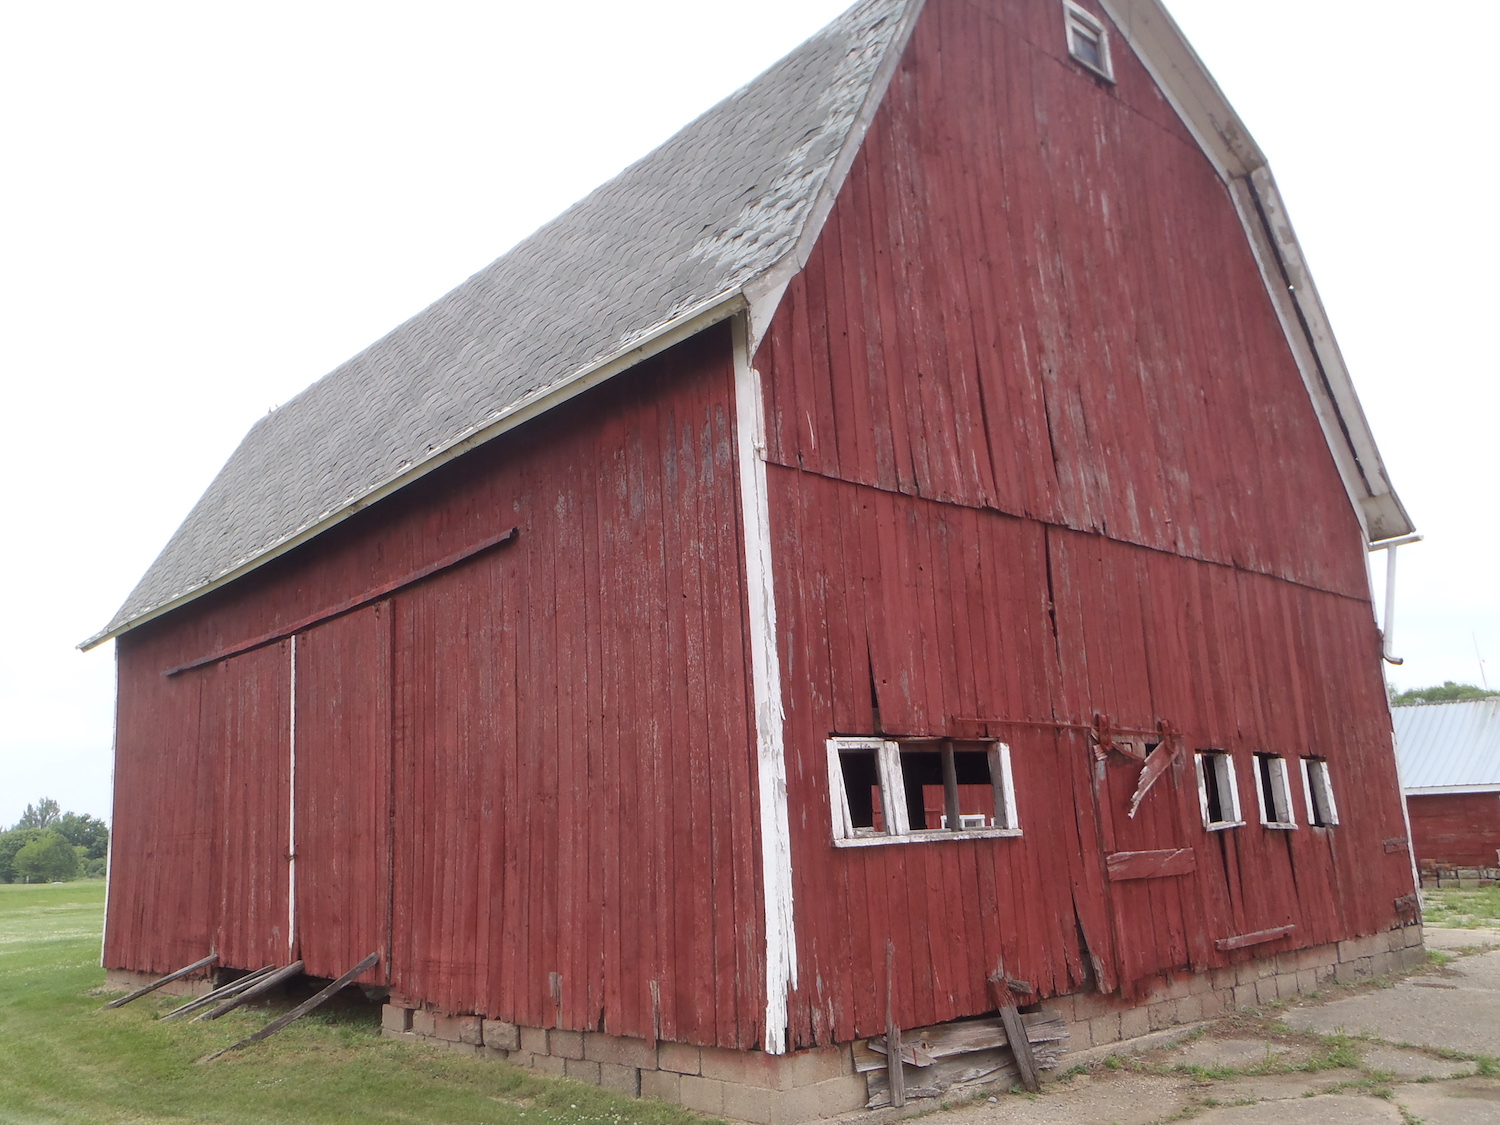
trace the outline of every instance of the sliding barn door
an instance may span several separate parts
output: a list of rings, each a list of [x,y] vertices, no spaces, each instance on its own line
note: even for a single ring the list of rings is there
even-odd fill
[[[218,747],[225,781],[219,852],[221,897],[216,945],[222,967],[246,969],[289,962],[288,853],[288,779],[290,752],[290,641],[283,641],[255,649],[187,674],[205,676],[201,717],[204,744]]]
[[[382,601],[314,626],[295,637],[294,830],[295,946],[309,976],[338,977],[374,951],[382,961],[360,979],[368,983],[389,983],[391,798],[391,603]]]

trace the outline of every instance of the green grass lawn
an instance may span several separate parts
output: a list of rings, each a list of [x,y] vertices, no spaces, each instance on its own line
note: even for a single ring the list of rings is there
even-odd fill
[[[1430,925],[1452,928],[1500,928],[1500,887],[1486,887],[1475,889],[1431,889],[1424,891],[1424,921]]]
[[[156,1022],[157,1016],[182,1000],[149,996],[117,1010],[101,1011],[103,974],[98,964],[103,900],[102,881],[40,886],[0,885],[0,1123],[62,1122],[97,1123],[133,1122],[302,1123],[361,1121],[549,1125],[573,1122],[608,1122],[620,1125],[685,1125],[702,1121],[676,1106],[619,1097],[595,1088],[541,1077],[504,1064],[379,1038],[376,1014],[354,1008],[306,1017],[270,1040],[202,1066],[195,1060],[248,1034],[272,1018],[265,1009],[235,1012],[212,1023]]]

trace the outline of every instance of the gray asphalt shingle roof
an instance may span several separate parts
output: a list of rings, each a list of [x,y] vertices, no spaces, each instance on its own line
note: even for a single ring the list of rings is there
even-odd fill
[[[1392,714],[1405,791],[1440,789],[1500,789],[1500,698],[1482,700],[1393,707]]]
[[[525,403],[630,347],[683,313],[734,293],[794,248],[911,0],[863,0],[772,68],[419,314],[255,424],[106,628],[85,645],[94,643],[233,574],[327,521]]]

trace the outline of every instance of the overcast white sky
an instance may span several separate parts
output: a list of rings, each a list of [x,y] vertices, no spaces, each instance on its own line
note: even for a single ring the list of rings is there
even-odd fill
[[[0,10],[0,357],[4,535],[0,577],[9,604],[0,624],[0,826],[45,794],[78,811],[108,815],[113,695],[112,647],[81,655],[72,647],[105,623],[253,420],[410,316],[800,42],[845,7],[843,0],[653,0],[569,3],[183,3],[9,3]],[[1270,158],[1397,488],[1428,542],[1402,551],[1395,685],[1481,679],[1480,650],[1491,686],[1500,686],[1500,587],[1496,583],[1495,430],[1500,420],[1496,351],[1495,92],[1489,57],[1469,58],[1447,7],[1373,0],[1166,0]]]

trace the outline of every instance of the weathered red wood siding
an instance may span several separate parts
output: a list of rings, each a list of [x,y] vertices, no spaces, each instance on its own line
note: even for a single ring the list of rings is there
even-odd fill
[[[263,935],[233,900],[213,882],[221,836],[267,842],[235,853],[253,870],[233,874],[286,895],[285,810],[240,808],[197,774],[222,776],[225,738],[199,728],[199,698],[240,663],[290,669],[289,640],[169,678],[162,671],[263,636],[517,526],[517,540],[481,553],[348,615],[301,630],[296,638],[297,941],[310,971],[332,976],[375,948],[389,955],[374,973],[406,1001],[519,1022],[726,1046],[756,1043],[765,1005],[756,823],[729,332],[723,325],[434,474],[247,578],[121,638],[116,856],[106,961],[111,966],[164,969],[202,956],[216,931],[260,956]],[[279,736],[266,721],[256,745],[271,754]],[[280,838],[280,865],[271,863],[269,841]],[[154,826],[171,825],[170,849]]]
[[[1380,843],[1403,832],[1359,528],[1225,187],[1121,39],[1113,40],[1117,86],[1095,79],[1068,58],[1056,0],[930,0],[806,270],[793,281],[756,359],[767,386],[772,531],[782,643],[799,961],[791,1018],[795,1043],[844,1041],[885,1027],[884,943],[896,944],[896,1017],[910,1027],[989,1009],[985,977],[998,963],[1050,994],[1081,988],[1093,968],[1102,987],[1131,993],[1163,970],[1224,964],[1214,940],[1295,922],[1293,937],[1236,957],[1317,943],[1392,925],[1395,898],[1411,889],[1406,861]],[[824,738],[879,730],[892,735],[993,735],[1011,744],[1023,838],[840,849],[830,843]],[[1087,736],[1058,724],[1089,724],[1096,714],[1148,731],[1164,719],[1183,732],[1187,750],[1216,747],[1234,754],[1246,827],[1210,834],[1202,828],[1192,761],[1182,757],[1130,820],[1124,810],[1140,767],[1118,760],[1096,771]],[[1271,831],[1257,824],[1252,752],[1327,756],[1344,821],[1338,828]],[[1170,878],[1106,883],[1106,852],[1194,847],[1196,871]],[[1308,819],[1293,760],[1296,819]]]
[[[1406,797],[1415,854],[1419,864],[1426,862],[1467,866],[1500,867],[1500,792],[1420,795]]]

